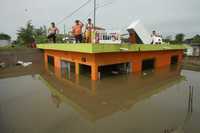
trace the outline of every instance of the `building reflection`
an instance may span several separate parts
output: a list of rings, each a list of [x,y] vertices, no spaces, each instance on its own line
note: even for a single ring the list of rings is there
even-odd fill
[[[178,126],[174,128],[168,128],[164,129],[164,133],[182,133],[186,132],[184,131],[186,126],[191,120],[193,112],[193,108],[194,92],[194,86],[190,84],[188,87],[189,88],[188,91],[188,100],[187,111],[184,121]]]
[[[146,71],[142,73],[136,75],[130,74],[114,76],[108,77],[98,81],[91,81],[89,77],[82,75],[78,77],[71,72],[69,77],[69,71],[57,70],[57,68],[53,68],[47,67],[46,72],[41,74],[44,81],[48,83],[49,89],[51,92],[51,97],[53,102],[57,108],[61,107],[61,103],[66,103],[72,106],[76,110],[80,112],[83,116],[92,121],[95,121],[111,115],[116,112],[122,111],[126,111],[130,109],[137,103],[158,94],[160,92],[182,81],[184,78],[180,73],[180,66],[172,66],[158,70],[152,71]]]

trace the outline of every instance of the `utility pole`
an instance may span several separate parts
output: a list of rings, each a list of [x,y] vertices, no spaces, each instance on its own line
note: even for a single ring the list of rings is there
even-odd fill
[[[93,17],[94,21],[94,29],[96,25],[96,0],[94,0],[94,19]]]
[[[66,30],[65,25],[65,23],[63,28],[64,28],[63,32],[64,30],[64,37],[66,33],[65,28]]]

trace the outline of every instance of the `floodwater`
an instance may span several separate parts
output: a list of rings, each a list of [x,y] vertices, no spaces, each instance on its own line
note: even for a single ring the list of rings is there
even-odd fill
[[[183,70],[178,66],[169,67],[154,71],[148,71],[141,74],[127,74],[110,76],[102,79],[96,82],[91,82],[88,76],[84,76],[76,77],[68,75],[64,72],[60,75],[50,69],[34,71],[33,65],[31,69],[18,67],[7,70],[0,70],[0,133],[200,133],[200,72],[191,71],[187,70]]]

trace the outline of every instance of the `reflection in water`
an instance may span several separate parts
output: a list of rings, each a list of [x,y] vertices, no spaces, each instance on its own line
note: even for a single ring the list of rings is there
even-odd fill
[[[56,106],[58,109],[60,107],[61,101],[60,97],[57,95],[52,93],[51,95],[52,101]]]
[[[184,133],[184,128],[191,119],[193,111],[193,96],[194,92],[193,94],[194,87],[191,85],[189,85],[189,88],[188,101],[187,113],[184,122],[183,120],[183,124],[182,124],[178,127],[169,129],[165,129],[164,132],[165,133]]]
[[[17,77],[16,73],[1,76],[0,83],[0,133],[49,133],[100,133],[163,133],[183,131],[186,133],[200,133],[200,128],[198,124],[200,119],[200,106],[199,101],[200,89],[200,73],[184,70],[180,71],[180,66],[174,66],[163,69],[150,71],[146,71],[140,74],[127,74],[105,77],[101,80],[92,83],[89,77],[83,75],[79,76],[72,76],[73,73],[70,73],[70,78],[66,78],[65,71],[59,70],[49,67],[44,71],[38,71],[35,73],[30,73],[33,71],[24,72]],[[25,74],[28,76],[21,76]]]
[[[141,74],[133,75],[135,74],[129,74],[117,76],[109,77],[103,79],[98,81],[92,81],[87,77],[83,76],[79,76],[78,78],[67,80],[63,73],[55,73],[55,76],[51,76],[48,69],[44,74],[41,75],[51,87],[50,87],[52,99],[57,99],[55,103],[57,108],[63,102],[70,103],[74,108],[78,108],[80,112],[86,112],[82,114],[88,119],[93,121],[96,120],[101,119],[114,113],[120,111],[126,111],[133,107],[133,105],[140,101],[152,96],[179,82],[185,78],[180,75],[180,66],[172,66],[167,68],[159,70],[151,71],[146,71]],[[61,71],[55,70],[55,72],[59,72]],[[65,70],[60,72],[66,72]]]

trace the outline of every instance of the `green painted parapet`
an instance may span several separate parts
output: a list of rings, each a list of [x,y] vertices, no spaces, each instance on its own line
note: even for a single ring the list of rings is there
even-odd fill
[[[42,49],[51,50],[66,51],[77,52],[92,53],[92,45],[90,44],[39,44],[38,43],[37,48]]]
[[[184,44],[180,44],[172,45],[168,44],[152,45],[139,44],[135,45],[125,44],[93,44],[89,43],[73,44],[69,44],[66,43],[62,44],[39,44],[38,43],[37,48],[41,49],[50,50],[67,51],[73,52],[90,53],[99,53],[116,52],[132,52],[149,51],[156,51],[173,50],[183,50],[189,48],[190,46]]]

